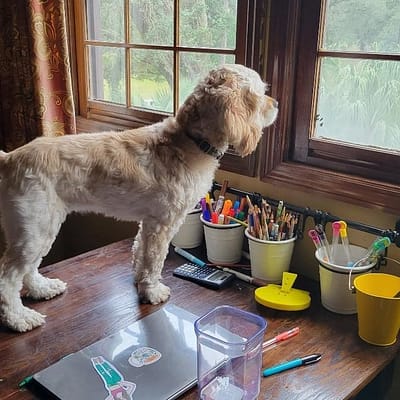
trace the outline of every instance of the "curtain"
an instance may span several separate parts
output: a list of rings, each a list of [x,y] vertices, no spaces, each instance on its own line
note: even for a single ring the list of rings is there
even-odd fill
[[[76,133],[75,119],[67,39],[67,35],[64,0],[21,0],[7,1],[1,0],[0,5],[0,149],[10,151],[30,141],[39,136],[57,136]]]

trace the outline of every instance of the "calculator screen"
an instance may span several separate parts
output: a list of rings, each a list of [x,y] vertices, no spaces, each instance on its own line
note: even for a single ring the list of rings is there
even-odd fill
[[[211,280],[219,280],[225,277],[226,273],[225,275],[223,272],[217,272],[211,276],[210,277]]]

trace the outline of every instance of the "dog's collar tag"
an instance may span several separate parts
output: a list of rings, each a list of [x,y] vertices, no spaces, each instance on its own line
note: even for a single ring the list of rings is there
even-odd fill
[[[220,151],[211,145],[211,144],[204,140],[197,138],[194,137],[189,134],[187,134],[189,138],[190,138],[196,143],[200,150],[209,155],[219,160],[223,157],[224,153]]]

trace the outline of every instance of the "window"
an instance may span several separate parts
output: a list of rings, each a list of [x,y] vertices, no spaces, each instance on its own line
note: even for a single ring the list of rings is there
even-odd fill
[[[364,205],[382,208],[394,212],[400,211],[400,95],[400,2],[391,0],[305,0],[301,1],[281,0],[271,0],[267,79],[272,85],[272,95],[278,98],[280,105],[280,116],[272,134],[267,136],[263,146],[267,156],[262,158],[261,179],[270,182],[284,182],[301,189],[324,193],[342,200]]]
[[[258,68],[258,49],[252,42],[255,32],[262,30],[263,1],[240,0],[74,0],[77,60],[80,98],[79,104],[80,114],[87,118],[130,126],[152,123],[175,113],[199,80],[211,69],[223,63],[239,63]],[[255,175],[255,155],[242,160],[232,152],[223,158],[229,170]]]

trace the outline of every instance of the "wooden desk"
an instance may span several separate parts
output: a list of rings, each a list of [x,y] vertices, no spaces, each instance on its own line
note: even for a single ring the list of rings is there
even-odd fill
[[[318,284],[305,281],[295,282],[295,287],[313,291],[311,308],[300,312],[285,312],[272,310],[258,305],[253,298],[254,287],[241,281],[234,283],[232,287],[219,291],[210,290],[172,276],[172,269],[184,261],[171,250],[163,272],[164,282],[170,286],[172,294],[169,301],[200,316],[214,306],[228,304],[262,315],[268,322],[265,339],[270,338],[283,331],[296,326],[300,326],[300,333],[295,337],[264,353],[263,366],[267,367],[284,361],[316,352],[324,354],[322,360],[315,364],[294,369],[263,379],[259,399],[290,400],[335,400],[352,398],[394,359],[399,350],[399,343],[388,347],[377,347],[366,344],[357,337],[357,316],[345,316],[331,313],[320,306]],[[68,289],[64,294],[51,300],[33,304],[34,308],[48,317],[45,325],[25,334],[17,334],[0,326],[0,400],[16,400],[37,399],[30,391],[18,388],[18,383],[24,378],[55,362],[64,356],[114,333],[163,306],[139,305],[136,290],[133,284],[130,249],[132,241],[124,240],[41,269],[45,275],[62,279],[68,283]],[[185,394],[181,399],[192,400],[197,398],[195,388]]]

